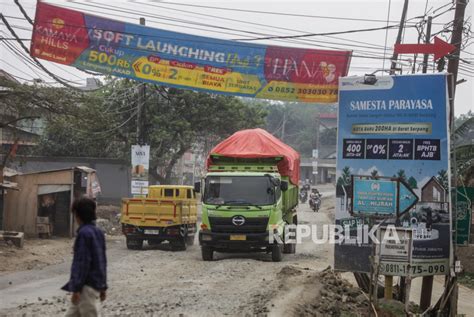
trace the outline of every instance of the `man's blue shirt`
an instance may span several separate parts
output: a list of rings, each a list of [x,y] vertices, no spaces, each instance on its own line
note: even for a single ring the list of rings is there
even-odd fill
[[[70,292],[80,292],[85,284],[99,291],[106,290],[107,286],[106,265],[107,266],[105,240],[104,233],[92,223],[80,225],[77,231],[77,236],[74,245],[74,255],[71,270],[71,274],[69,282],[61,288]]]

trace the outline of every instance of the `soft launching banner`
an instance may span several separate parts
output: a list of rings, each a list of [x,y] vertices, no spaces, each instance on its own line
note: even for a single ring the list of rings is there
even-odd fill
[[[232,95],[270,99],[322,103],[333,103],[337,101],[339,77],[346,76],[349,67],[351,51],[315,50],[253,44],[178,33],[104,18],[44,3],[38,1],[31,47],[32,56],[82,69],[174,87]]]

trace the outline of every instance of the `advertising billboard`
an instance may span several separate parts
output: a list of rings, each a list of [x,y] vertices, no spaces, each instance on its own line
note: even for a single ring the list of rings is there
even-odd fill
[[[132,166],[131,175],[131,191],[132,195],[148,195],[149,177],[149,170],[150,150],[150,146],[146,145],[132,145],[131,150],[131,162]]]
[[[337,102],[339,77],[348,75],[351,51],[316,50],[264,45],[217,39],[168,31],[96,16],[44,3],[38,1],[32,37],[31,54],[38,58],[91,71],[179,88],[184,88],[207,92],[259,98],[305,102],[332,103]]]
[[[336,196],[336,223],[341,225],[354,224],[351,228],[351,235],[357,235],[357,226],[365,225],[372,228],[382,223],[413,230],[413,250],[410,276],[448,274],[451,242],[451,219],[449,159],[447,74],[416,75],[379,77],[374,84],[367,84],[362,77],[349,77],[340,79]],[[335,269],[362,272],[370,272],[369,256],[373,254],[373,243],[368,239],[362,243],[343,243],[335,246]],[[381,268],[380,274],[391,275],[398,272],[406,272],[407,268],[399,264]],[[387,267],[394,272],[384,272]]]

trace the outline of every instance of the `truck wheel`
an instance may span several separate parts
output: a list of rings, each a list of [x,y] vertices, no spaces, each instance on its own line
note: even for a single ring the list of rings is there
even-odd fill
[[[192,246],[194,243],[194,237],[196,236],[192,235],[188,235],[186,238],[186,243],[188,246]]]
[[[276,244],[272,246],[272,261],[275,262],[280,262],[282,259],[282,248],[281,244]]]
[[[128,249],[135,250],[141,250],[143,247],[143,240],[141,239],[136,239],[128,238],[127,236],[126,240],[126,244]]]
[[[203,261],[213,261],[213,257],[214,251],[211,247],[206,246],[202,246],[201,249],[202,257]]]

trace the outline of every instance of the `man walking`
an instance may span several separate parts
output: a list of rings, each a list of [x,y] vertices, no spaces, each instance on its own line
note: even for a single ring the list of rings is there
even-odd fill
[[[71,270],[70,280],[62,289],[72,293],[71,304],[65,316],[100,316],[100,301],[105,301],[107,287],[106,264],[105,238],[103,232],[93,223],[96,218],[96,204],[94,200],[85,197],[75,200],[72,206],[72,211],[79,226],[74,246],[74,255]]]

